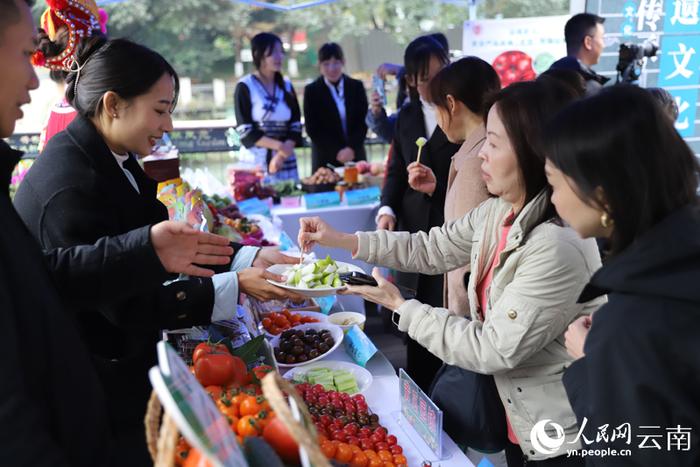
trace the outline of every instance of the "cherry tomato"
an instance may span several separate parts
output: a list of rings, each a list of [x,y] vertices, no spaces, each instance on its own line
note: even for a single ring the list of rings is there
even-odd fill
[[[389,446],[384,440],[383,442],[375,443],[375,447],[377,451],[384,450],[389,450]]]
[[[365,467],[369,464],[369,460],[367,456],[362,452],[355,452],[350,463],[350,467]]]
[[[341,443],[337,446],[337,450],[335,455],[335,459],[341,462],[346,463],[350,462],[353,458],[353,454],[351,448],[346,444]]]
[[[376,432],[372,434],[369,439],[375,444],[383,442],[384,439],[385,438]]]
[[[363,450],[374,450],[374,443],[369,439],[360,439],[360,446],[361,446]]]
[[[392,435],[388,435],[387,437],[386,435],[386,441],[390,446],[395,445],[397,444],[397,440],[396,436]]]
[[[324,443],[320,445],[321,449],[324,455],[327,459],[333,459],[335,455],[336,451],[336,446],[332,443],[327,441]]]
[[[258,429],[256,421],[254,417],[248,415],[241,418],[238,422],[236,426],[237,430],[237,434],[243,437],[254,436],[258,436]]]
[[[401,446],[399,445],[390,445],[389,448],[390,452],[395,455],[402,454],[403,452],[403,450]]]
[[[262,403],[265,402],[264,397],[260,396],[256,397],[252,396],[248,396],[242,400],[240,404],[240,412],[241,416],[250,415],[255,415],[263,409]]]
[[[205,389],[215,401],[221,398],[224,392],[221,386],[213,385],[205,387]]]
[[[379,450],[378,453],[379,458],[386,462],[391,462],[393,461],[393,457],[391,453],[387,450]]]
[[[347,440],[346,442],[351,445],[359,447],[360,445],[360,441],[357,437],[353,436],[347,436]]]
[[[358,433],[359,427],[356,423],[349,423],[349,424],[345,426],[344,431],[349,435],[355,435]]]
[[[407,465],[407,458],[403,455],[394,455],[393,460],[394,463],[398,465],[400,464],[403,465]]]
[[[362,439],[366,439],[370,437],[372,433],[372,430],[368,427],[362,427],[358,432],[358,436]]]

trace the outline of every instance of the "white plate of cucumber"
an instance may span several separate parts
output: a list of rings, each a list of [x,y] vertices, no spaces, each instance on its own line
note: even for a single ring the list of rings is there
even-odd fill
[[[364,368],[352,363],[340,361],[331,361],[325,360],[294,368],[284,374],[284,378],[299,383],[321,384],[327,390],[335,390],[341,392],[346,392],[350,394],[363,393],[371,386],[373,379],[371,373]]]
[[[308,297],[320,297],[334,295],[339,291],[345,289],[345,285],[340,279],[339,274],[355,271],[364,272],[361,268],[353,264],[332,260],[329,256],[324,259],[295,265],[281,264],[270,266],[267,270],[275,274],[286,276],[287,279],[285,283],[268,280],[272,284]]]

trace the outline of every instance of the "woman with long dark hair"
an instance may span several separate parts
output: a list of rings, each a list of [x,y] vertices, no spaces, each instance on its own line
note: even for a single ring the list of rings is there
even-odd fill
[[[311,140],[312,172],[327,165],[342,166],[345,162],[366,160],[365,143],[367,128],[364,118],[368,107],[366,94],[362,81],[352,78],[344,73],[345,60],[342,48],[336,43],[326,43],[318,50],[318,59],[321,76],[304,88],[304,109],[306,133]]]
[[[472,267],[468,287],[469,317],[458,316],[446,309],[403,298],[396,287],[381,277],[376,268],[373,273],[379,287],[349,286],[349,291],[392,310],[400,329],[446,363],[487,375],[493,375],[506,416],[506,455],[509,466],[536,465],[583,465],[582,457],[567,456],[567,449],[580,449],[581,443],[544,447],[538,441],[563,435],[574,437],[579,429],[562,382],[563,371],[572,360],[563,344],[563,333],[578,316],[590,314],[603,300],[577,304],[578,291],[601,265],[595,240],[581,240],[574,231],[557,220],[545,176],[541,132],[546,121],[575,97],[571,90],[555,83],[525,82],[514,84],[500,91],[486,106],[486,141],[480,152],[482,175],[489,191],[494,196],[456,221],[419,233],[378,231],[350,234],[337,232],[319,218],[302,218],[298,243],[308,249],[316,243],[351,250],[355,258],[386,267],[429,274],[441,274],[468,264]],[[533,431],[541,420],[552,420],[559,424],[562,434],[547,426],[533,438]]]
[[[156,182],[146,176],[136,160],[138,156],[148,155],[157,140],[172,129],[172,112],[178,98],[178,77],[171,65],[159,54],[145,47],[124,39],[108,40],[93,37],[77,58],[77,68],[67,79],[67,99],[79,114],[66,130],[53,137],[21,185],[15,198],[15,206],[26,225],[44,249],[63,248],[96,242],[100,237],[117,235],[167,220],[167,209],[156,197]],[[289,295],[266,282],[269,273],[262,269],[249,267],[253,262],[266,258],[270,251],[233,245],[236,252],[229,264],[215,269],[217,273],[213,278],[191,278],[162,285],[145,284],[143,288],[125,297],[105,294],[101,300],[71,302],[71,308],[82,337],[89,349],[106,393],[112,429],[129,465],[146,465],[150,462],[143,435],[143,415],[150,390],[146,372],[157,363],[155,345],[161,338],[161,330],[201,325],[234,316],[239,290],[264,299]],[[123,280],[117,269],[103,268],[99,274],[113,282]]]
[[[255,71],[241,78],[235,89],[234,99],[237,129],[245,149],[241,151],[241,160],[260,166],[266,173],[278,180],[298,179],[297,164],[293,148],[302,145],[301,115],[297,97],[291,82],[281,74],[284,52],[281,39],[276,35],[269,33],[258,33],[251,41],[251,46]]]
[[[430,103],[430,80],[449,63],[448,51],[432,36],[422,36],[415,39],[407,46],[404,54],[405,76],[409,88],[410,102],[402,107],[397,118],[389,165],[381,197],[381,206],[377,215],[377,229],[401,229],[412,233],[443,224],[445,195],[451,156],[459,149],[458,145],[450,142],[437,124],[435,109]],[[407,371],[420,387],[427,392],[434,377],[442,362],[408,337],[407,342]],[[396,279],[400,285],[415,290],[417,299],[435,306],[442,305],[443,276],[398,272]],[[439,181],[437,190],[430,195],[412,189],[408,184],[407,167],[418,158],[416,141],[419,137],[427,140],[421,154],[421,160],[424,165],[431,168]]]
[[[606,238],[610,247],[608,259],[583,290],[579,302],[584,302],[607,293],[608,301],[592,318],[582,318],[572,323],[566,335],[566,345],[575,361],[565,372],[564,383],[570,400],[591,449],[631,449],[631,456],[622,458],[626,465],[700,465],[700,445],[696,435],[700,427],[700,320],[700,213],[697,194],[700,171],[696,157],[675,129],[665,110],[647,90],[631,86],[616,86],[566,108],[554,118],[547,131],[547,176],[553,190],[552,200],[560,216],[584,238]],[[626,436],[602,440],[596,433],[602,425],[614,429],[629,427],[632,446]],[[590,457],[589,465],[603,465],[605,459]],[[643,441],[646,435],[654,438],[650,444]]]

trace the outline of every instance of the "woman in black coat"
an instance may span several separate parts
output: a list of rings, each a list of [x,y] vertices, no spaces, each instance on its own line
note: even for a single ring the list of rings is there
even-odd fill
[[[0,465],[63,466],[94,467],[119,464],[120,453],[113,450],[103,391],[85,345],[75,327],[74,317],[68,313],[61,302],[66,300],[91,302],[106,294],[118,296],[126,292],[154,286],[168,277],[166,271],[193,272],[191,261],[199,254],[230,254],[226,245],[218,252],[220,242],[210,243],[203,250],[189,242],[174,241],[183,233],[194,242],[211,240],[211,234],[194,234],[180,223],[169,221],[135,230],[116,237],[99,239],[95,244],[41,251],[12,205],[8,190],[11,172],[22,154],[0,141],[0,295],[0,373],[3,377],[0,387]],[[3,7],[3,20],[0,24],[0,40],[3,44],[0,59],[5,65],[0,76],[0,138],[10,137],[18,116],[16,102],[29,101],[28,91],[37,88],[39,83],[26,51],[35,48],[35,31],[28,2],[14,2]],[[101,273],[106,268],[122,279],[118,280]]]
[[[552,199],[560,216],[583,236],[608,238],[611,254],[581,294],[581,303],[607,293],[608,301],[589,319],[584,317],[571,324],[566,335],[567,350],[577,360],[566,370],[563,381],[580,426],[584,428],[582,442],[585,449],[630,449],[629,457],[587,457],[587,465],[700,465],[700,287],[700,212],[697,195],[700,172],[697,160],[659,104],[643,88],[616,86],[570,106],[553,119],[545,139],[549,144],[547,174],[553,189]],[[608,438],[618,427],[628,428],[629,437]],[[597,434],[605,424],[608,439]]]
[[[382,192],[380,209],[377,216],[379,229],[397,230],[411,232],[426,231],[435,226],[441,226],[444,222],[444,205],[451,158],[459,150],[459,145],[451,143],[437,125],[434,108],[429,104],[429,83],[433,76],[449,62],[446,50],[431,36],[421,36],[408,45],[404,58],[407,80],[412,100],[399,111],[388,171]],[[410,375],[423,390],[427,392],[435,374],[442,364],[440,360],[411,339],[407,340],[407,368]],[[416,290],[416,299],[434,306],[443,306],[443,277],[397,272],[397,281],[400,285]],[[417,160],[418,148],[415,141],[421,137],[428,140],[422,150],[420,162],[433,170],[437,180],[436,190],[431,196],[414,190],[408,184],[408,165]]]
[[[312,142],[312,172],[329,164],[338,167],[349,161],[366,160],[365,143],[367,128],[365,117],[368,107],[367,99],[363,83],[344,74],[343,69],[345,63],[343,51],[337,43],[326,43],[318,50],[318,59],[321,76],[304,89],[304,111],[306,132]]]
[[[82,67],[80,75],[70,74],[67,97],[80,114],[66,130],[53,138],[18,190],[15,200],[17,210],[31,232],[45,249],[93,243],[100,237],[116,235],[167,219],[167,209],[156,198],[156,182],[148,178],[137,163],[135,154],[148,154],[155,140],[172,129],[171,113],[177,94],[177,75],[163,58],[151,50],[125,40],[95,39],[78,59]],[[155,345],[160,339],[162,329],[174,329],[204,324],[234,316],[239,289],[260,298],[284,298],[289,296],[265,281],[269,274],[261,269],[251,268],[236,272],[252,263],[258,253],[257,249],[233,245],[236,252],[232,263],[215,270],[220,273],[211,278],[191,278],[153,287],[123,299],[108,294],[101,300],[72,306],[79,330],[91,353],[107,395],[111,425],[131,465],[145,465],[150,462],[145,446],[142,421],[150,388],[146,372],[156,363]],[[108,270],[102,270],[112,281],[120,281]]]

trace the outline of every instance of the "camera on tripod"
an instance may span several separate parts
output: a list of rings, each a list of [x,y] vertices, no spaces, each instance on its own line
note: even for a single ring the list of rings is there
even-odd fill
[[[649,40],[641,44],[626,43],[620,44],[618,63],[616,69],[618,73],[616,83],[622,83],[629,84],[637,81],[640,77],[645,57],[655,57],[659,48],[657,44]]]

